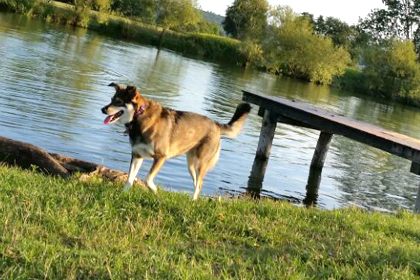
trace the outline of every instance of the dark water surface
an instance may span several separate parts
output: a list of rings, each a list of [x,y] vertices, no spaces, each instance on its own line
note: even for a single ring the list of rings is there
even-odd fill
[[[420,139],[420,110],[400,105],[382,103],[338,92],[332,89],[284,78],[280,78],[259,72],[234,68],[185,57],[169,51],[157,52],[156,48],[104,37],[85,30],[59,27],[16,15],[0,14],[0,135],[38,145],[49,151],[103,164],[109,167],[126,171],[129,165],[130,151],[127,137],[123,135],[124,128],[119,125],[104,126],[100,108],[109,102],[114,90],[106,85],[113,82],[137,85],[145,96],[153,98],[172,108],[200,113],[222,122],[228,122],[241,98],[242,89],[301,100],[349,117],[367,122]],[[354,205],[371,209],[392,210],[399,208],[413,209],[419,179],[409,172],[410,162],[376,149],[336,135],[328,154],[319,192],[318,205],[328,209]],[[318,131],[279,124],[277,130],[264,184],[264,194],[276,197],[291,197],[295,201],[303,201],[309,166],[318,137]],[[246,187],[258,140],[261,120],[255,107],[242,133],[236,140],[224,139],[220,159],[216,167],[205,177],[203,193],[208,195],[223,194],[225,189],[242,192]],[[185,156],[167,161],[155,181],[168,189],[192,192],[192,182],[187,170]],[[146,160],[138,176],[144,178],[151,164]]]

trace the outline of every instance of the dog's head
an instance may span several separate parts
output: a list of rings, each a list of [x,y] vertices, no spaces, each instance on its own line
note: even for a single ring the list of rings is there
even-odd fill
[[[118,121],[124,124],[130,123],[135,117],[143,112],[146,105],[146,101],[140,94],[134,86],[128,86],[112,83],[108,86],[114,87],[116,91],[115,95],[111,98],[111,103],[106,106],[102,108],[102,112],[108,116],[104,119],[104,124],[107,124]]]

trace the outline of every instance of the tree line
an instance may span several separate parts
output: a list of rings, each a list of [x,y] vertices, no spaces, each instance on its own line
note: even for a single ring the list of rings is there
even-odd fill
[[[210,22],[204,19],[195,0],[58,0],[62,2],[75,5],[76,8],[83,9],[91,9],[103,12],[112,12],[125,17],[138,19],[145,23],[158,25],[162,27],[164,32],[170,29],[175,31],[192,32],[197,32],[220,35],[221,31],[216,23]]]
[[[338,85],[361,92],[379,95],[384,97],[402,100],[411,103],[420,104],[420,66],[418,56],[420,52],[420,0],[382,0],[386,8],[372,10],[366,18],[359,19],[358,25],[350,25],[336,18],[320,16],[316,18],[310,13],[297,14],[290,7],[284,6],[270,7],[266,0],[236,0],[226,11],[226,17],[223,23],[224,28],[229,35],[242,41],[242,48],[247,57],[248,62],[271,71],[305,79],[318,83],[329,84],[335,79]],[[341,80],[336,78],[345,75]]]
[[[223,47],[229,46],[232,50],[227,53],[235,54],[235,60],[245,66],[252,66],[275,73],[295,77],[322,84],[334,84],[346,89],[397,99],[420,105],[420,65],[418,59],[420,48],[420,0],[382,0],[386,8],[372,10],[367,17],[359,20],[358,24],[350,25],[336,18],[320,16],[316,18],[310,13],[297,13],[287,6],[270,6],[266,0],[235,0],[231,6],[227,8],[225,18],[222,24],[227,36],[238,40],[228,42],[214,35],[198,38],[196,35],[184,38],[185,44],[177,47],[197,48],[208,57],[216,57],[214,53],[223,52]],[[60,0],[74,5],[80,15],[91,9],[119,15],[160,27],[160,43],[166,31],[170,30],[190,34],[221,34],[217,24],[208,22],[203,17],[196,0]],[[34,0],[0,0],[0,2],[8,2],[30,3]],[[171,33],[170,47],[176,44],[176,33]]]

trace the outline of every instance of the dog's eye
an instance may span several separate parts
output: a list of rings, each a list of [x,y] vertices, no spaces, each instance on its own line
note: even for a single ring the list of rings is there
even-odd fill
[[[116,106],[120,106],[124,104],[124,102],[120,99],[116,99],[114,102],[114,103]]]

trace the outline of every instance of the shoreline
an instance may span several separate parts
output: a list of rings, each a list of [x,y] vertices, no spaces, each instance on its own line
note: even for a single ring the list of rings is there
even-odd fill
[[[126,18],[90,10],[88,14],[80,15],[75,12],[72,5],[54,1],[50,3],[42,3],[36,4],[28,11],[24,12],[15,10],[6,3],[0,1],[0,11],[7,11],[27,16],[40,18],[45,21],[87,29],[102,35],[118,39],[123,39],[142,44],[165,48],[183,55],[200,59],[206,59],[220,63],[224,63],[238,67],[242,67],[245,63],[246,59],[243,53],[241,53],[241,41],[222,36],[198,33],[182,33],[169,30],[165,32],[164,40],[160,44],[160,40],[162,28]],[[420,108],[420,99],[415,97],[409,97],[405,98],[396,96],[392,97],[387,97],[383,95],[379,95],[367,88],[365,74],[360,70],[351,68],[347,68],[343,76],[335,77],[329,86],[336,89],[353,93],[356,95],[366,95],[378,100],[384,99],[416,108]],[[260,71],[267,72],[266,67],[258,67]],[[310,82],[306,80],[296,77],[291,78]]]

